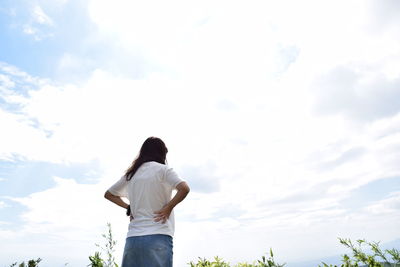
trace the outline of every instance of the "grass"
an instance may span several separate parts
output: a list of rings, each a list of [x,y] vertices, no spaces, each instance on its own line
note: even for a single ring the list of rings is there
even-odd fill
[[[339,242],[344,246],[349,249],[351,253],[342,255],[342,264],[338,266],[323,262],[317,267],[400,267],[400,251],[394,248],[389,250],[388,249],[384,250],[379,247],[379,242],[369,242],[363,239],[359,239],[354,242],[349,239],[339,238]],[[199,258],[195,261],[188,262],[188,266],[193,267],[283,267],[287,267],[285,263],[281,264],[276,262],[272,249],[270,249],[266,256],[260,257],[262,258],[251,263],[240,263],[233,265],[216,256],[211,260],[203,258]],[[108,222],[107,227],[107,232],[102,235],[105,240],[104,246],[96,245],[101,251],[96,251],[93,256],[89,256],[89,267],[118,267],[114,257],[116,242],[113,237],[111,226]],[[25,262],[19,264],[16,262],[10,265],[10,267],[38,267],[42,258],[29,260],[26,265]],[[102,255],[102,251],[106,256],[105,260]]]

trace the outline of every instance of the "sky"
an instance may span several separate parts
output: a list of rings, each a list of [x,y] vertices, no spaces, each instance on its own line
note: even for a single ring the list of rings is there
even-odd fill
[[[93,254],[104,241],[101,235],[110,221],[117,244],[115,256],[120,263],[128,222],[123,210],[104,199],[104,193],[127,170],[147,136],[157,136],[164,140],[169,150],[168,163],[191,188],[189,196],[175,208],[176,232],[174,239],[174,264],[179,267],[200,257],[212,258],[217,255],[232,263],[257,260],[272,248],[278,263],[296,263],[348,252],[338,243],[338,238],[364,239],[389,243],[400,239],[400,47],[400,1],[344,0],[223,1],[47,0],[2,0],[0,7],[0,205],[0,265],[8,266],[14,262],[40,257],[42,267],[70,266],[79,267],[89,265],[88,256]]]

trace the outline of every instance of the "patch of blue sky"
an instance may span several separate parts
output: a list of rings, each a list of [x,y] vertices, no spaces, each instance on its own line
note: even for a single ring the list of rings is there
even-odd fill
[[[88,21],[87,10],[82,1],[71,0],[61,6],[49,5],[42,7],[43,11],[52,19],[54,25],[44,25],[39,23],[35,23],[32,18],[33,14],[33,7],[31,3],[24,1],[23,2],[7,0],[2,2],[2,7],[0,10],[0,42],[1,46],[0,53],[0,60],[15,66],[31,75],[48,78],[52,78],[55,74],[57,64],[64,53],[86,54],[88,57],[96,55],[96,49],[90,49],[83,44],[92,29],[92,24]],[[40,38],[34,38],[34,33],[28,34],[23,30],[26,25],[30,25],[36,29]]]
[[[17,71],[14,66],[8,64],[0,61],[0,75],[2,79],[0,79],[0,101],[5,105],[17,107],[20,103],[6,101],[6,98],[11,95],[19,95],[25,97],[29,97],[29,91],[39,89],[37,84],[28,77],[20,73],[14,73]]]
[[[0,109],[10,113],[18,114],[23,115],[26,121],[29,125],[33,127],[41,130],[45,132],[48,137],[53,133],[47,130],[42,128],[38,119],[33,117],[29,116],[23,112],[23,103],[16,101],[9,101],[9,97],[17,95],[25,97],[28,97],[28,92],[34,90],[38,89],[34,83],[27,81],[22,78],[12,74],[10,74],[3,70],[0,64],[0,75],[7,77],[7,81],[2,81],[0,78]]]
[[[27,211],[28,209],[26,206],[19,203],[15,201],[9,200],[5,198],[0,197],[0,201],[2,201],[5,203],[5,207],[1,208],[0,217],[0,222],[2,222],[0,225],[0,229],[15,230],[19,229],[24,222],[23,221],[20,215]]]
[[[1,91],[0,93],[0,108],[5,111],[12,113],[18,114],[22,114],[22,112],[21,110],[23,106],[22,107],[22,103],[19,103],[7,101],[6,96],[1,94]],[[36,119],[32,119],[32,126],[39,128],[35,126],[38,126],[38,120]],[[1,86],[1,81],[0,83],[0,88]],[[21,95],[23,95],[22,93]]]
[[[97,182],[101,171],[98,161],[94,161],[83,163],[60,164],[36,161],[30,161],[18,160],[16,161],[0,161],[0,178],[3,178],[0,182],[0,196],[19,197],[24,197],[35,192],[39,192],[45,190],[54,186],[55,184],[53,177],[59,177],[67,179],[74,179],[77,183],[92,184]]]
[[[46,63],[50,63],[49,60],[55,56],[55,49],[53,48],[51,43],[47,42],[36,41],[29,35],[23,32],[22,22],[16,22],[17,19],[9,15],[5,15],[3,10],[0,22],[0,42],[2,47],[0,50],[0,60],[13,65],[28,72],[33,75],[43,75],[46,67]]]
[[[18,113],[21,107],[21,105],[17,103],[11,103],[7,102],[0,94],[0,108],[2,108],[4,110],[15,113]]]
[[[341,204],[347,208],[354,210],[358,210],[363,208],[375,202],[386,198],[393,192],[400,191],[400,177],[396,176],[397,177],[388,177],[384,179],[380,179],[369,183],[353,191],[349,197],[343,200]]]

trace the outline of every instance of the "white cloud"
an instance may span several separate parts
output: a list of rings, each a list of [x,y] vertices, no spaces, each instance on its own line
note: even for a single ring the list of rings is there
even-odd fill
[[[20,24],[22,28],[23,33],[31,36],[36,41],[41,41],[49,37],[51,37],[54,35],[50,29],[54,28],[55,24],[52,18],[46,14],[41,6],[37,4],[33,3],[33,6],[29,8],[31,9],[29,19],[25,19],[24,22],[13,22],[16,24]]]
[[[199,256],[219,255],[236,261],[256,259],[271,246],[278,254],[289,255],[286,260],[334,253],[338,237],[371,238],[384,241],[400,234],[397,230],[385,226],[388,221],[394,222],[399,218],[389,212],[382,212],[376,217],[376,211],[394,211],[397,194],[362,211],[354,211],[342,203],[358,188],[375,180],[400,175],[398,164],[400,117],[397,95],[399,39],[392,26],[383,33],[370,30],[372,10],[361,1],[347,2],[294,1],[241,3],[229,1],[213,3],[183,1],[161,2],[122,1],[89,1],[89,13],[101,36],[119,45],[128,58],[139,53],[151,67],[146,70],[143,76],[135,78],[96,68],[85,80],[75,84],[60,84],[32,77],[11,66],[2,65],[1,92],[6,102],[20,105],[19,114],[1,109],[0,120],[7,130],[1,133],[0,155],[5,159],[12,159],[15,154],[31,159],[55,162],[83,162],[98,158],[103,169],[101,183],[97,185],[81,185],[72,180],[56,178],[56,187],[15,200],[29,208],[23,217],[25,224],[21,236],[50,232],[53,237],[68,240],[73,245],[85,238],[81,255],[88,253],[90,244],[109,215],[117,227],[121,243],[125,225],[117,221],[119,210],[96,200],[134,158],[143,140],[150,135],[162,136],[169,148],[169,163],[196,188],[177,209],[177,262],[184,263]],[[61,68],[75,68],[83,62],[77,57],[66,53],[60,63]],[[18,84],[22,80],[36,89],[18,94]],[[346,75],[336,74],[341,65],[349,73],[357,76],[353,84]],[[237,246],[237,239],[243,245],[251,242],[252,246]],[[0,232],[4,237],[17,234]],[[240,247],[242,253],[231,253]],[[312,241],[330,239],[324,243]]]
[[[16,202],[25,206],[28,210],[20,215],[24,223],[15,230],[8,231],[2,230],[0,234],[3,241],[7,240],[8,246],[7,251],[17,259],[22,255],[15,252],[13,247],[22,247],[29,248],[29,253],[23,255],[26,256],[46,258],[44,264],[51,265],[52,262],[63,260],[73,266],[81,266],[88,263],[87,257],[96,251],[95,243],[103,244],[105,241],[100,238],[105,229],[106,222],[111,222],[115,236],[119,240],[118,249],[122,250],[128,219],[125,215],[123,210],[108,203],[103,196],[108,184],[103,182],[96,185],[78,184],[73,180],[54,177],[56,184],[53,188],[21,198],[8,197],[9,200]],[[30,240],[40,242],[39,246],[21,240]],[[68,255],[61,256],[59,251],[69,251]]]
[[[0,201],[0,209],[7,207],[9,206],[3,201]],[[1,182],[1,178],[0,180]]]
[[[39,23],[40,24],[51,26],[53,26],[54,22],[53,21],[43,10],[38,4],[37,6],[35,6],[33,10],[33,14],[35,22]]]
[[[366,210],[367,211],[377,215],[392,214],[398,214],[400,209],[400,192],[392,192],[388,197],[381,200],[376,203],[370,205],[365,208]]]
[[[69,74],[73,72],[74,71],[82,71],[86,69],[87,69],[90,64],[90,63],[94,64],[88,60],[83,60],[77,56],[73,55],[69,53],[64,53],[66,54],[63,54],[59,61],[58,72],[65,72]]]
[[[397,114],[400,110],[400,90],[398,89],[400,85],[400,75],[395,79],[387,79],[380,69],[380,66],[377,67],[371,66],[366,67],[367,70],[355,70],[354,67],[345,67],[341,66],[332,70],[326,76],[322,76],[315,86],[316,87],[317,105],[318,113],[346,113],[347,116],[362,120],[373,120],[381,117],[385,117]]]
[[[17,79],[23,83],[28,83],[32,86],[32,85],[36,88],[37,86],[42,84],[46,82],[46,79],[42,79],[35,77],[34,77],[23,71],[12,65],[8,64],[4,62],[0,62],[0,69],[3,73],[4,71],[3,78],[8,80],[9,81],[10,79],[13,80]],[[8,85],[14,87],[15,85],[16,84],[12,83]],[[7,75],[11,75],[9,77],[9,79]],[[31,86],[30,89],[33,89]]]
[[[14,155],[23,156],[29,159],[47,160],[49,157],[42,149],[49,146],[45,134],[41,131],[31,126],[29,120],[25,117],[20,115],[12,114],[0,110],[0,120],[6,128],[0,134],[1,139],[0,143],[2,147],[0,153],[0,157],[3,159],[13,160]]]
[[[215,192],[220,190],[219,186],[219,182],[222,178],[215,175],[216,166],[215,163],[209,162],[206,164],[196,166],[186,165],[180,168],[180,174],[182,178],[187,177],[187,182],[191,184],[192,191],[196,191],[208,193]]]
[[[32,27],[31,25],[26,24],[23,29],[23,32],[30,35],[33,35],[37,33],[37,29]]]
[[[2,124],[7,126],[9,137],[3,138],[2,152],[10,157],[15,153],[30,159],[58,162],[84,162],[95,158],[100,160],[104,172],[101,185],[80,185],[72,180],[56,179],[57,187],[18,200],[29,209],[24,215],[25,226],[24,235],[51,233],[54,238],[66,238],[73,244],[80,234],[87,231],[85,244],[79,255],[90,253],[91,241],[105,222],[94,213],[99,212],[103,216],[114,211],[101,212],[104,206],[95,201],[126,167],[136,154],[141,143],[148,135],[158,135],[164,138],[170,150],[168,161],[184,175],[191,175],[184,168],[189,165],[201,166],[201,177],[182,177],[189,180],[215,182],[214,193],[206,194],[192,193],[182,206],[177,209],[178,220],[182,220],[181,242],[190,247],[194,245],[186,237],[192,236],[188,225],[195,223],[201,225],[202,234],[208,231],[213,234],[215,223],[220,229],[227,228],[211,240],[227,240],[231,229],[246,241],[245,233],[256,235],[256,230],[265,231],[252,241],[260,246],[258,251],[246,251],[244,257],[257,257],[264,252],[265,246],[272,246],[283,253],[290,253],[268,229],[288,228],[293,236],[305,239],[296,232],[299,227],[315,227],[320,230],[321,225],[329,221],[330,228],[342,217],[348,216],[348,209],[337,204],[354,189],[373,180],[400,174],[396,163],[397,153],[396,145],[400,142],[396,131],[392,130],[397,120],[379,121],[365,129],[352,129],[339,118],[314,118],[293,101],[298,112],[285,111],[286,107],[272,106],[268,109],[262,109],[237,101],[238,109],[229,111],[217,109],[218,97],[196,99],[183,89],[181,83],[156,75],[145,81],[126,79],[97,69],[86,82],[80,85],[64,85],[58,86],[43,82],[37,90],[33,90],[21,101],[23,113],[17,115],[3,110]],[[207,246],[197,252],[206,255],[218,252],[230,258],[228,250],[212,250]],[[356,157],[345,156],[355,148],[362,148],[360,156]],[[37,120],[39,128],[30,126],[26,115]],[[123,225],[116,223],[119,230],[120,243],[123,243]],[[322,170],[319,166],[330,162],[329,172]],[[189,260],[189,254],[179,256],[181,262]],[[92,220],[98,221],[97,228],[88,229],[93,225]],[[340,235],[351,233],[344,227]],[[244,139],[244,143],[234,142],[235,138]],[[82,223],[81,218],[92,218]],[[278,202],[286,198],[284,205]],[[318,231],[309,234],[319,236]],[[262,239],[268,237],[268,245]],[[341,163],[340,157],[348,159]],[[209,166],[203,162],[214,162]],[[304,200],[297,194],[304,194]],[[43,129],[51,133],[47,136]]]

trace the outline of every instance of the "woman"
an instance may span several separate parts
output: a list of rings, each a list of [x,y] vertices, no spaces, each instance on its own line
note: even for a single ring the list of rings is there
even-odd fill
[[[143,144],[137,157],[118,182],[117,182],[106,191],[105,198],[126,209],[131,219],[124,250],[122,263],[122,267],[172,267],[172,239],[174,232],[174,219],[173,208],[185,198],[190,190],[186,182],[180,179],[173,169],[166,165],[166,155],[168,151],[164,143],[161,139],[154,137],[149,137]],[[128,197],[130,205],[128,204],[120,197]],[[175,196],[171,199],[173,189],[177,190]]]

